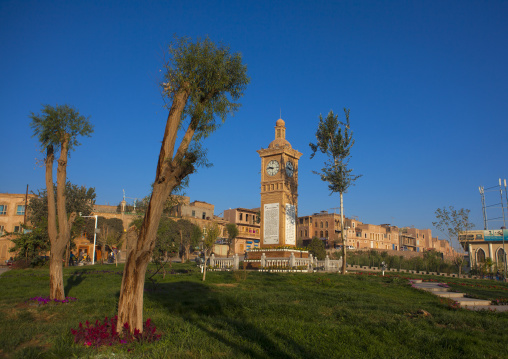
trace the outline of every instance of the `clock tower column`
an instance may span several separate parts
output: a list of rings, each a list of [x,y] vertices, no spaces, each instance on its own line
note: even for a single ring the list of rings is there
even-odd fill
[[[257,151],[261,158],[261,223],[260,244],[262,248],[266,248],[282,246],[296,246],[296,222],[298,190],[298,160],[303,154],[292,148],[290,143],[285,139],[286,131],[285,122],[281,119],[276,121],[275,131],[275,139],[270,143],[268,148]]]

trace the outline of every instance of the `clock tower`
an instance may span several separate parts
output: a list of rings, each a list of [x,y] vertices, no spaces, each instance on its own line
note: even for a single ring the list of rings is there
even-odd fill
[[[292,148],[290,143],[285,139],[286,131],[285,122],[281,119],[276,121],[275,132],[275,139],[270,143],[268,148],[257,151],[261,158],[261,231],[260,236],[262,248],[266,248],[282,246],[296,246],[296,223],[298,188],[298,161],[302,153]]]

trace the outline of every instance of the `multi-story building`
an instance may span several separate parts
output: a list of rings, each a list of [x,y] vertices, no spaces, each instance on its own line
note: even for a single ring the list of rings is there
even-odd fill
[[[422,252],[433,248],[432,233],[430,229],[419,229],[411,227],[401,227],[401,233],[404,234],[404,238],[413,238],[412,245],[408,246],[409,249],[418,252]]]
[[[23,224],[27,221],[25,216],[27,203],[32,198],[36,196],[32,194],[14,194],[4,193],[0,195],[0,264],[6,263],[5,261],[14,255],[8,251],[15,245],[11,242],[12,235],[6,235],[9,233],[13,233],[20,232]]]
[[[353,243],[348,245],[352,245],[357,249],[375,249],[396,250],[400,249],[398,228],[388,224],[376,225],[363,223],[357,220],[349,220],[349,226],[353,231]]]
[[[260,216],[259,218],[260,209],[258,208],[253,209],[235,208],[235,209],[224,210],[224,220],[227,222],[236,224],[240,233],[238,235],[235,239],[232,248],[234,253],[241,254],[253,248],[258,248],[260,244]]]
[[[326,211],[322,211],[309,216],[298,217],[297,222],[297,238],[302,241],[303,245],[307,245],[315,237],[321,239],[325,244],[325,248],[333,248],[334,244],[339,246],[340,237],[340,233],[335,231],[340,231],[340,215],[335,213],[329,213]]]

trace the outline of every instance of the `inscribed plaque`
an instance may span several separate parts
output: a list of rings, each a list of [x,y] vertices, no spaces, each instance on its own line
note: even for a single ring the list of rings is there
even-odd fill
[[[271,204],[265,204],[264,207],[264,219],[263,217],[264,225],[263,240],[264,244],[279,244],[279,203],[273,203]]]
[[[286,204],[286,213],[285,217],[286,221],[285,228],[285,233],[286,237],[285,240],[285,244],[290,245],[296,245],[296,208],[295,206],[290,204]]]

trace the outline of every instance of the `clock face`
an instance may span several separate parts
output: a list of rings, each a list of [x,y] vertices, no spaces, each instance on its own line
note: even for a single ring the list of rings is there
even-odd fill
[[[286,161],[286,168],[285,166],[287,176],[292,177],[294,172],[294,167],[292,163],[293,162],[288,161],[287,163]]]
[[[279,162],[275,160],[271,160],[268,164],[266,170],[268,175],[273,176],[278,173],[280,167]]]

